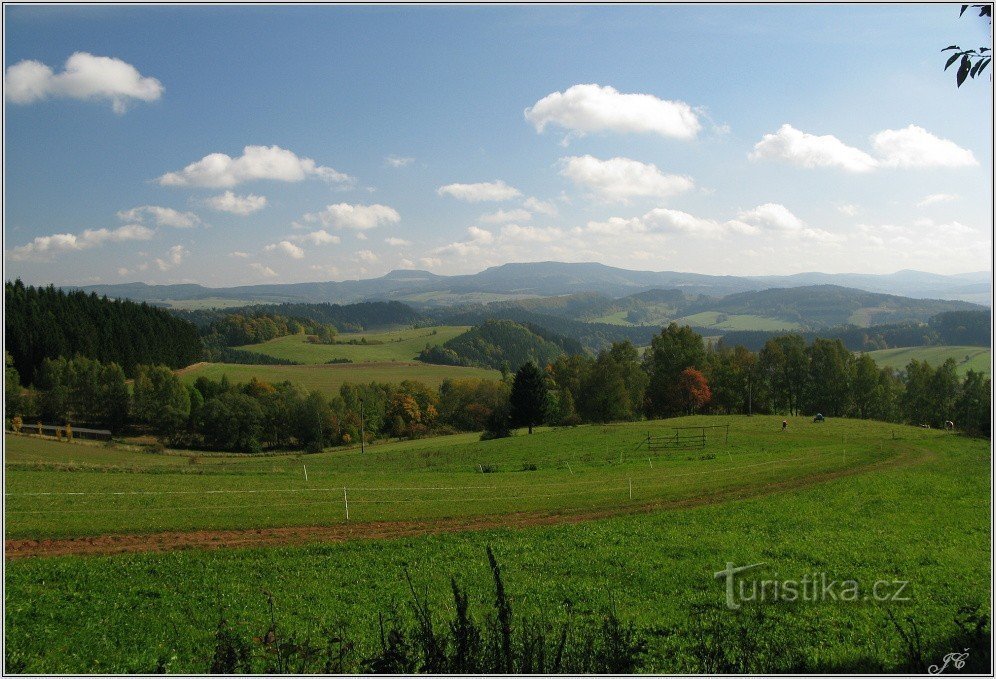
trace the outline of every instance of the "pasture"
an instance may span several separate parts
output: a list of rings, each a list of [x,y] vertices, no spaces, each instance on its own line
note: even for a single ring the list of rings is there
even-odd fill
[[[382,332],[345,333],[337,336],[338,344],[326,345],[308,343],[304,334],[279,337],[267,342],[236,347],[243,350],[264,354],[305,364],[323,364],[332,359],[343,358],[357,363],[364,362],[382,363],[387,362],[410,362],[415,360],[421,350],[427,346],[438,346],[470,329],[466,326],[440,326],[428,328],[405,329]],[[370,344],[349,344],[349,342],[364,339]]]
[[[337,394],[344,383],[399,383],[405,380],[416,380],[436,388],[446,379],[480,378],[487,379],[500,379],[501,372],[482,368],[435,365],[412,361],[408,362],[387,362],[354,363],[323,365],[253,365],[218,363],[198,363],[178,371],[182,381],[191,385],[200,376],[219,381],[225,374],[231,383],[248,382],[254,377],[272,383],[289,381],[310,390],[317,389],[329,394]]]
[[[471,611],[481,611],[492,597],[484,546],[495,548],[516,613],[555,621],[597,619],[611,607],[649,639],[643,672],[703,672],[710,666],[704,635],[743,649],[757,670],[890,671],[906,666],[908,649],[887,614],[916,623],[926,661],[936,663],[961,641],[955,619],[964,605],[989,613],[989,443],[948,433],[870,422],[830,420],[822,425],[791,417],[788,432],[779,432],[780,417],[732,417],[541,430],[534,435],[481,443],[468,435],[390,444],[302,456],[204,456],[192,465],[188,456],[9,436],[7,443],[7,668],[24,672],[205,672],[211,661],[220,616],[248,640],[269,627],[268,592],[280,630],[321,642],[340,631],[364,650],[378,647],[378,614],[407,609],[411,598],[404,570],[439,617],[452,615],[451,575],[469,590]],[[90,556],[11,558],[16,539],[301,524],[315,527],[283,547],[254,542],[252,530],[233,548]],[[908,582],[903,601],[746,602],[739,611],[725,609],[723,585],[712,576],[727,564],[765,563],[758,577],[798,578],[818,572],[867,587],[878,580]],[[710,439],[705,449],[649,454],[633,447],[650,429],[660,434],[673,424],[710,424],[731,422],[730,443]],[[388,527],[425,519],[425,530],[388,540]],[[342,486],[350,488],[350,523],[345,523]],[[342,529],[333,541],[323,538],[322,527]],[[122,534],[102,545],[111,552]]]
[[[935,368],[944,363],[948,358],[952,358],[956,361],[958,374],[963,378],[969,369],[990,376],[991,372],[991,349],[983,347],[963,346],[940,346],[934,347],[923,346],[917,347],[887,349],[867,352],[879,366],[903,370],[913,360],[925,361]]]

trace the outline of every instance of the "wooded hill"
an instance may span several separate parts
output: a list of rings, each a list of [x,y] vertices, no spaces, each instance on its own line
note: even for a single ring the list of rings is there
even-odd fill
[[[515,370],[525,363],[532,362],[544,367],[563,353],[580,354],[584,351],[580,343],[575,340],[560,336],[538,327],[524,325],[506,320],[489,320],[439,346],[428,347],[417,357],[424,362],[447,365],[490,367],[496,369]]]
[[[335,326],[339,332],[353,332],[386,327],[415,325],[425,320],[424,316],[405,304],[395,301],[376,301],[344,305],[325,303],[299,303],[265,304],[219,309],[185,310],[172,310],[175,314],[204,329],[231,314],[280,316],[310,322]]]

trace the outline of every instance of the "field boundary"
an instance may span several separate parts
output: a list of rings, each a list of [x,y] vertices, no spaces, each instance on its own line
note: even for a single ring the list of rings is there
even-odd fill
[[[518,512],[492,516],[402,521],[357,522],[328,525],[230,530],[173,531],[138,534],[110,534],[71,538],[5,540],[5,559],[30,557],[76,555],[109,555],[123,553],[160,552],[184,549],[248,548],[342,542],[350,540],[392,539],[449,533],[509,528],[513,529],[575,523],[624,515],[683,509],[791,491],[859,474],[919,464],[935,457],[935,453],[921,449],[903,451],[895,455],[860,466],[816,473],[753,487],[727,489],[688,498],[655,500],[625,504],[613,508]]]

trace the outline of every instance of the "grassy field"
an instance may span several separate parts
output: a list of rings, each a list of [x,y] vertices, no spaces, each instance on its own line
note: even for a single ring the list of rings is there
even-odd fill
[[[181,378],[185,383],[192,383],[201,375],[217,381],[225,374],[232,383],[247,382],[253,377],[273,383],[278,383],[286,380],[309,389],[318,389],[330,394],[337,394],[342,384],[378,382],[398,383],[405,380],[416,380],[433,387],[440,385],[446,379],[475,378],[500,379],[500,372],[481,368],[434,365],[417,362],[385,362],[381,363],[360,363],[321,365],[253,365],[210,363],[199,363],[179,371]]]
[[[493,597],[484,546],[495,548],[516,614],[559,620],[597,620],[610,607],[644,633],[649,643],[642,670],[653,672],[706,672],[704,638],[746,645],[751,634],[762,637],[755,651],[755,669],[793,667],[819,671],[891,671],[907,663],[903,641],[887,616],[890,609],[908,629],[912,618],[922,639],[925,662],[940,663],[944,654],[963,648],[954,621],[961,606],[989,606],[989,444],[943,432],[840,419],[820,426],[793,417],[787,433],[778,432],[779,418],[731,418],[730,445],[714,439],[703,452],[651,458],[633,448],[649,424],[552,430],[484,444],[463,436],[379,446],[362,456],[354,450],[293,458],[205,457],[194,466],[186,458],[11,437],[7,443],[7,536],[85,534],[110,530],[156,530],[167,525],[249,524],[342,521],[341,485],[356,489],[354,522],[422,516],[507,513],[509,528],[387,540],[361,540],[308,546],[179,551],[86,558],[75,556],[9,560],[6,569],[7,670],[27,672],[204,672],[209,667],[220,615],[245,637],[262,635],[270,624],[266,593],[271,593],[280,630],[321,641],[341,625],[363,650],[377,647],[378,613],[407,609],[411,599],[403,568],[439,615],[453,615],[448,579],[454,575],[471,593],[471,610],[481,612]],[[764,563],[757,578],[794,579],[821,572],[836,581],[855,580],[865,594],[875,581],[906,582],[903,600],[832,600],[744,602],[738,611],[725,609],[723,584],[712,576],[728,564]],[[518,527],[522,510],[566,512],[610,507],[633,513],[547,527]],[[335,486],[340,495],[260,493],[194,500],[205,489],[305,489],[300,465],[307,464],[312,486]],[[123,495],[27,496],[27,492],[133,492],[194,490],[193,495]],[[715,624],[732,631],[742,624],[747,633],[716,637]],[[474,473],[475,464],[495,464],[495,474]],[[672,501],[652,511],[638,504]],[[673,423],[648,423],[658,432]]]
[[[662,454],[636,447],[649,431],[668,432],[662,425],[639,423],[540,431],[533,435],[483,442],[471,434],[371,447],[365,454],[352,450],[310,455],[238,457],[203,456],[192,464],[190,456],[126,454],[114,464],[115,450],[21,437],[9,439],[7,455],[8,537],[62,537],[120,532],[201,529],[216,530],[345,523],[343,488],[349,488],[352,521],[387,521],[491,516],[521,511],[577,512],[640,505],[650,501],[675,502],[710,493],[744,490],[889,460],[909,446],[910,441],[892,441],[891,430],[861,422],[837,421],[820,428],[799,417],[787,433],[781,432],[778,418],[735,418],[729,444],[721,442],[724,430],[709,430],[713,439],[706,448]],[[714,423],[712,418],[685,418],[679,424]]]
[[[970,370],[983,373],[987,376],[991,374],[991,352],[990,348],[963,346],[942,346],[938,347],[919,347],[901,348],[873,351],[867,353],[881,366],[887,366],[902,371],[913,360],[925,361],[935,368],[941,365],[949,358],[953,358],[957,363],[958,373],[963,376]]]
[[[294,335],[277,338],[268,342],[241,346],[239,349],[260,353],[305,364],[323,364],[334,358],[345,358],[355,362],[409,362],[414,360],[426,345],[433,346],[439,345],[469,330],[467,326],[442,326],[433,328],[405,329],[385,332],[340,334],[338,340],[344,342],[363,339],[373,343],[365,345],[339,344],[330,345],[312,344],[306,341],[305,335]]]
[[[679,325],[687,325],[706,328],[713,328],[732,331],[747,330],[770,331],[786,331],[797,330],[802,327],[797,323],[770,317],[752,315],[722,314],[717,312],[707,311],[683,317],[675,320]]]

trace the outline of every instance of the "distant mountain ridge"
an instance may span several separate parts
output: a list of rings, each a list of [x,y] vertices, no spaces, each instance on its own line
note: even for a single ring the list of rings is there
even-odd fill
[[[476,274],[445,276],[417,270],[396,270],[375,279],[281,284],[268,284],[215,288],[195,284],[157,285],[135,283],[81,286],[84,290],[104,295],[154,303],[222,298],[250,302],[349,303],[389,299],[403,301],[422,307],[443,306],[472,300],[481,295],[507,299],[593,293],[617,298],[657,289],[680,290],[687,294],[717,297],[772,288],[787,288],[814,285],[835,285],[867,291],[923,299],[948,299],[991,305],[990,272],[943,275],[908,270],[886,275],[805,273],[780,276],[726,276],[667,271],[634,271],[593,263],[536,262],[532,263],[511,263],[489,268]]]

